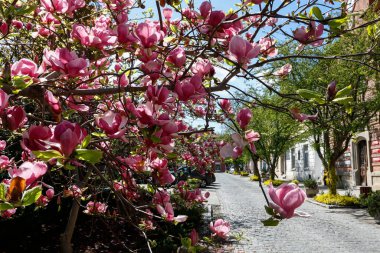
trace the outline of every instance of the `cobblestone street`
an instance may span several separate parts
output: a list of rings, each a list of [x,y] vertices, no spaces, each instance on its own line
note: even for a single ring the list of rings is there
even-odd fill
[[[309,218],[294,218],[282,221],[277,227],[264,227],[260,221],[268,217],[264,210],[265,200],[261,193],[257,182],[251,182],[248,178],[222,173],[217,173],[217,177],[215,190],[221,205],[221,216],[231,223],[233,233],[239,232],[243,232],[244,239],[225,250],[222,252],[242,252],[246,253],[257,252],[308,252],[312,253],[319,252],[360,253],[371,253],[380,252],[380,224],[378,224],[368,215],[364,209],[330,209],[306,202],[298,209],[313,215]]]

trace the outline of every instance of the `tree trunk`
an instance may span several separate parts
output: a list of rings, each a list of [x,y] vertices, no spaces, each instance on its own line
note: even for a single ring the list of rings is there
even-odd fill
[[[275,166],[269,165],[270,166],[269,169],[270,175],[270,179],[273,180],[275,179]]]
[[[330,194],[336,195],[337,193],[337,181],[338,177],[337,177],[335,165],[335,160],[334,162],[330,162],[328,167],[326,171],[326,181],[329,191]]]
[[[73,251],[71,240],[74,232],[75,226],[79,211],[80,207],[79,203],[80,199],[74,199],[73,202],[71,209],[69,218],[65,231],[60,237],[60,248],[62,253],[72,253]]]
[[[260,177],[260,172],[258,166],[258,159],[253,159],[253,173],[255,176]]]

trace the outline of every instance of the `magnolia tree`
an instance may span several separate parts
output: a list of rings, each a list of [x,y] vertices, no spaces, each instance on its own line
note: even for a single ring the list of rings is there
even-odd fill
[[[64,197],[73,199],[66,229],[61,237],[62,251],[71,252],[70,244],[79,210],[83,209],[87,214],[121,217],[138,230],[147,243],[147,249],[151,250],[149,231],[156,229],[162,222],[173,223],[185,222],[187,217],[177,212],[178,206],[164,189],[176,180],[168,169],[169,159],[177,159],[177,163],[190,163],[202,170],[221,157],[239,157],[245,148],[254,155],[259,134],[247,127],[252,116],[249,107],[235,113],[228,99],[223,99],[218,91],[243,88],[232,82],[234,77],[254,80],[267,89],[278,92],[260,78],[260,67],[275,61],[283,61],[289,58],[306,57],[302,52],[304,47],[322,46],[333,38],[358,29],[347,27],[346,4],[332,1],[272,1],[248,0],[225,4],[226,12],[215,7],[218,1],[155,1],[152,6],[156,15],[147,17],[150,12],[141,12],[146,7],[144,1],[122,0],[33,0],[29,1],[5,0],[0,7],[0,61],[1,85],[0,96],[2,149],[1,168],[5,177],[0,186],[0,209],[3,218],[11,217],[30,205],[43,207]],[[269,194],[274,203],[269,202],[263,189],[268,206],[267,211],[272,217],[266,224],[273,225],[283,218],[292,218],[306,195],[294,185],[285,185],[278,189],[269,188]],[[233,136],[234,143],[217,143],[210,137],[197,138],[202,134],[211,132],[210,121],[231,121],[235,132]],[[206,200],[200,191],[188,188],[184,182],[180,182],[175,193],[189,206]],[[289,41],[298,41],[299,55],[278,56],[278,48]],[[217,221],[210,226],[214,235],[226,238],[229,230],[229,223]],[[204,127],[196,129],[188,123],[192,117],[203,118]],[[197,233],[191,229],[190,240],[182,243],[187,247],[196,247]],[[148,182],[148,190],[142,193],[135,180],[142,178]],[[291,66],[285,65],[273,74],[283,77],[291,70]],[[107,188],[114,198],[103,198],[98,193]],[[340,60],[351,56],[339,55]]]

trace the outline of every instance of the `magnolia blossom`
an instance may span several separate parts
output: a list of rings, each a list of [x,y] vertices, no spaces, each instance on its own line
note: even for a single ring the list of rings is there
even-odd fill
[[[232,59],[238,62],[239,63],[244,65],[250,62],[251,59],[255,58],[259,55],[260,51],[260,46],[256,44],[253,44],[239,36],[233,36],[229,44],[229,51]]]
[[[0,140],[0,151],[6,150],[5,149],[7,144],[5,140]]]
[[[198,58],[196,62],[192,65],[191,70],[194,75],[199,75],[197,76],[203,77],[208,75],[213,76],[215,72],[215,70],[214,68],[208,59],[206,59]]]
[[[185,222],[189,216],[183,215],[174,216],[174,211],[171,203],[167,202],[164,206],[158,205],[156,207],[159,214],[167,221],[174,222],[172,221],[180,223],[183,222]]]
[[[174,90],[177,93],[179,100],[184,101],[192,100],[201,98],[205,96],[206,92],[202,84],[202,78],[196,75],[191,78],[188,78],[182,81],[177,83]]]
[[[17,168],[12,168],[8,170],[8,172],[11,178],[20,177],[25,179],[26,181],[26,185],[28,186],[32,184],[39,178],[44,175],[47,171],[47,166],[45,163],[41,162],[25,162],[22,164]]]
[[[157,26],[151,23],[141,23],[135,28],[135,33],[137,37],[145,48],[149,48],[154,46],[158,44],[164,37],[164,33],[162,31],[161,32]]]
[[[68,121],[63,121],[55,127],[53,136],[52,141],[57,143],[62,154],[66,156],[70,156],[75,149],[83,140],[86,137],[87,133],[85,129],[82,129],[78,123],[72,123]]]
[[[198,243],[199,239],[199,236],[196,230],[193,227],[192,231],[191,231],[189,236],[191,240],[191,245],[194,246]]]
[[[275,75],[280,77],[284,77],[288,75],[292,70],[292,65],[288,63],[283,66],[278,70],[273,73]]]
[[[59,71],[68,75],[72,77],[82,76],[87,74],[88,61],[83,58],[79,58],[75,52],[71,52],[66,48],[59,48],[54,51],[50,51],[46,49],[44,51],[43,60],[46,65],[50,66],[55,71]]]
[[[8,101],[10,96],[5,92],[1,89],[0,90],[0,111],[7,107],[8,105]]]
[[[23,108],[24,107],[18,106],[14,106],[5,109],[4,114],[2,118],[2,122],[3,126],[12,131],[14,131],[24,126],[24,125],[27,121],[26,113]]]
[[[291,108],[290,111],[293,117],[294,118],[300,122],[304,122],[305,120],[309,120],[313,122],[317,120],[318,116],[317,114],[313,115],[311,115],[300,113],[300,110],[297,108]]]
[[[51,91],[47,90],[46,91],[44,97],[45,100],[50,107],[51,111],[55,114],[60,114],[62,113],[62,109],[59,101],[53,94]]]
[[[46,126],[39,126],[33,125],[29,127],[28,131],[24,132],[22,137],[21,146],[24,150],[29,151],[39,151],[37,150],[43,151],[49,149],[50,147],[49,143],[51,138],[53,134],[50,128]]]
[[[334,99],[336,95],[337,91],[338,93],[337,89],[336,85],[337,85],[336,81],[334,81],[330,83],[327,88],[327,98],[330,100]]]
[[[323,33],[324,25],[320,23],[317,26],[315,21],[312,21],[308,27],[306,29],[303,25],[301,28],[297,28],[293,33],[295,39],[299,41],[300,43],[306,45],[306,44],[310,44],[313,46],[319,46],[323,44],[323,39],[320,39]]]
[[[217,236],[223,239],[227,239],[228,235],[230,231],[230,223],[222,219],[218,219],[213,223],[214,222],[210,222],[209,229],[214,233],[213,236]]]
[[[206,18],[210,15],[212,7],[211,3],[209,1],[206,1],[202,2],[202,3],[199,8],[201,16],[204,18]]]
[[[186,60],[186,57],[184,49],[182,47],[178,47],[176,48],[170,52],[168,56],[167,61],[173,64],[177,67],[181,67],[185,64]]]
[[[165,19],[169,21],[172,17],[173,11],[171,8],[164,8],[163,11],[163,15]]]
[[[126,117],[120,113],[116,113],[112,111],[107,111],[107,112],[103,114],[99,114],[95,116],[95,121],[96,125],[104,131],[108,137],[113,138],[123,138],[125,133],[127,130],[125,127],[128,121],[127,117]]]
[[[41,0],[41,5],[48,11],[52,13],[66,13],[70,15],[76,10],[85,6],[85,0]]]
[[[84,213],[91,214],[102,214],[106,212],[108,206],[104,203],[100,202],[95,202],[91,201],[87,203],[86,208],[87,208],[84,212]]]
[[[14,76],[28,76],[32,78],[37,78],[39,74],[37,65],[35,62],[24,58],[20,60],[11,65],[11,75]]]
[[[277,55],[278,54],[278,50],[275,47],[275,40],[267,37],[266,37],[259,39],[259,46],[261,47],[260,52],[261,53],[265,56],[273,57]]]
[[[270,203],[270,206],[283,218],[289,219],[296,215],[300,214],[295,213],[295,209],[301,206],[305,200],[306,196],[305,192],[301,189],[295,184],[283,184],[276,189],[274,189],[272,184],[270,184],[269,189],[269,195],[274,203]]]
[[[18,208],[14,208],[12,209],[8,209],[4,211],[0,212],[1,213],[1,217],[6,219],[9,218],[16,213],[17,209]]]
[[[249,123],[252,117],[252,113],[250,109],[246,108],[242,109],[241,109],[237,115],[237,119],[236,117],[238,123],[242,129],[245,129],[246,127]]]
[[[226,99],[221,99],[223,100],[220,100],[219,104],[221,108],[222,108],[224,112],[231,114],[233,112],[232,107],[230,100]]]

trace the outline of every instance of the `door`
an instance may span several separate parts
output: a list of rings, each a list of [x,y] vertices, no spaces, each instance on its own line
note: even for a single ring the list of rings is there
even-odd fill
[[[368,165],[367,158],[367,144],[366,140],[363,140],[358,143],[358,168],[360,172],[360,185],[363,186],[367,186],[367,163]]]

